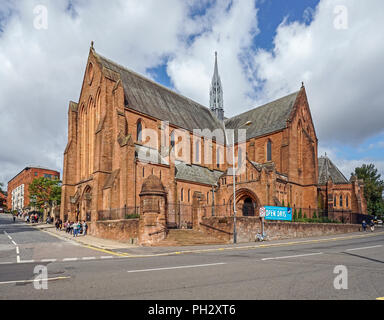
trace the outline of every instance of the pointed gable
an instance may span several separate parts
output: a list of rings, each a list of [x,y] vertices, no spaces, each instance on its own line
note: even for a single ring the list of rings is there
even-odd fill
[[[225,123],[227,129],[237,129],[244,128],[244,124],[251,121],[251,125],[246,127],[247,131],[247,139],[261,136],[275,132],[287,128],[287,122],[293,110],[297,98],[300,91],[294,93],[244,113],[226,120]]]
[[[326,185],[329,179],[332,179],[333,183],[336,184],[349,184],[349,182],[346,178],[331,160],[326,156],[323,156],[319,158],[318,162],[319,166],[318,165],[319,171],[319,182],[318,180],[319,185]]]

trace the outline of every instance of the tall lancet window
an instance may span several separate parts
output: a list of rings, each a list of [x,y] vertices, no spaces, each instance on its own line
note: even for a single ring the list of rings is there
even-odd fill
[[[200,163],[200,141],[196,141],[195,146],[195,161],[196,163]]]
[[[242,150],[243,149],[239,148],[238,153],[238,167],[240,168],[242,164]]]
[[[267,161],[272,161],[272,144],[271,140],[268,140],[267,145]]]
[[[138,121],[137,124],[137,141],[140,142],[142,141],[142,125],[141,121]]]

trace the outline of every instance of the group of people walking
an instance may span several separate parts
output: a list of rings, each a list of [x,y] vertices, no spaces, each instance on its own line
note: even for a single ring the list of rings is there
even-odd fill
[[[62,219],[58,219],[56,222],[55,227],[56,225],[56,230],[60,231],[64,228],[65,232],[70,234],[77,238],[78,235],[82,235],[85,236],[87,233],[88,226],[85,220],[81,221],[83,222],[77,221],[78,222],[66,221],[63,226]]]

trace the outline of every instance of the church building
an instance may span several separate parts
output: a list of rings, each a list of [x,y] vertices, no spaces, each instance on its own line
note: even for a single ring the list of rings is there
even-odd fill
[[[64,154],[64,160],[61,214],[62,219],[95,221],[123,219],[128,216],[140,215],[140,194],[144,182],[150,177],[156,176],[161,183],[166,195],[167,224],[177,226],[182,214],[187,225],[190,221],[192,201],[196,193],[201,194],[208,209],[207,213],[219,216],[233,216],[234,205],[239,216],[258,216],[260,206],[287,206],[305,209],[309,212],[320,209],[341,209],[361,213],[366,213],[366,203],[363,195],[364,187],[361,181],[348,181],[328,158],[318,158],[318,141],[304,85],[295,92],[277,100],[227,119],[224,113],[224,93],[219,74],[217,53],[215,58],[214,71],[210,92],[210,109],[112,61],[98,54],[91,45],[79,99],[69,103],[68,116],[68,142]]]

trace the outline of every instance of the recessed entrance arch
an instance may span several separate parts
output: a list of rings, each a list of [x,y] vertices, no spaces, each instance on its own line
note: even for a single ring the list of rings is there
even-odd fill
[[[256,212],[258,212],[258,208],[262,205],[261,204],[258,198],[254,192],[248,189],[244,188],[236,191],[236,210],[238,215],[249,216],[257,216]],[[233,207],[233,195],[232,195],[229,202]]]

